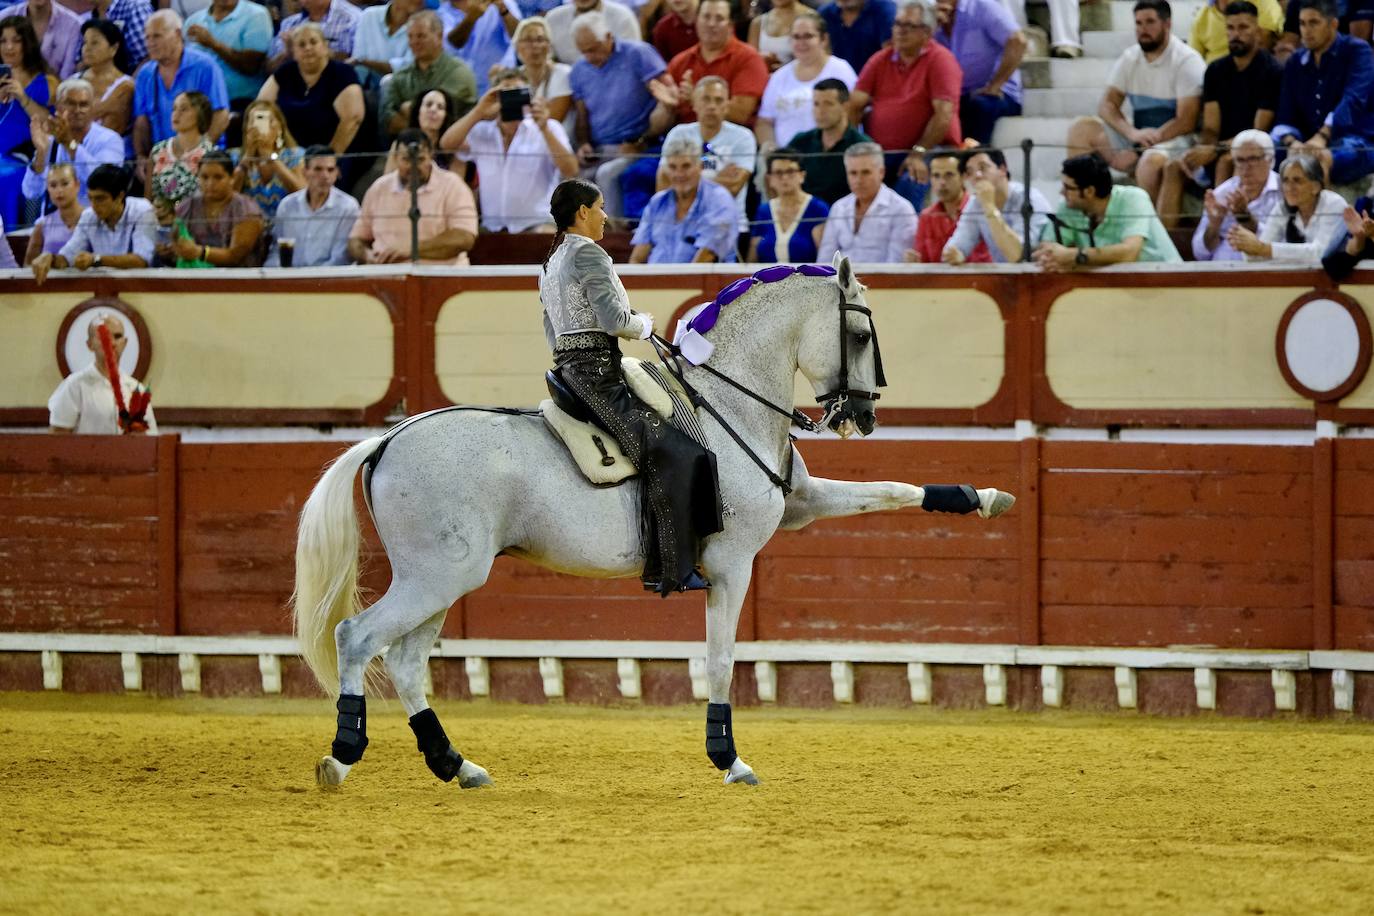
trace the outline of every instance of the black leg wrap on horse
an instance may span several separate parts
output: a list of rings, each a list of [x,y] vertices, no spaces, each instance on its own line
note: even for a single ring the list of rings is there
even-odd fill
[[[738,756],[736,752],[733,738],[730,703],[722,704],[708,703],[706,727],[706,749],[708,758],[720,771],[728,770]]]
[[[452,746],[433,709],[426,709],[409,718],[409,724],[417,739],[417,749],[424,755],[427,765],[434,774],[444,782],[450,782],[456,777],[463,762],[463,757]]]
[[[964,514],[976,511],[980,506],[980,500],[976,491],[970,484],[961,485],[925,485],[922,507],[926,512],[942,512]]]
[[[336,704],[338,713],[336,736],[332,744],[331,754],[336,760],[346,765],[356,764],[361,758],[368,743],[366,735],[366,706],[364,697],[356,695],[341,695]]]

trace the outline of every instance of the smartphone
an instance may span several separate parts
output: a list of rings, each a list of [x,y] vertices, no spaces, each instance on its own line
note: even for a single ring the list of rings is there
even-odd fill
[[[10,65],[0,64],[0,80],[10,79],[12,72]]]
[[[272,115],[267,109],[259,108],[252,113],[248,126],[255,128],[264,133],[270,131],[272,124]]]
[[[516,89],[504,89],[499,91],[500,113],[500,120],[504,122],[521,121],[524,116],[524,109],[532,102],[529,88],[518,88]]]

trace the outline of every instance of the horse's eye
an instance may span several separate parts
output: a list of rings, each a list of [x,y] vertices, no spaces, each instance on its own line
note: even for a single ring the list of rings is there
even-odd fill
[[[867,333],[859,333],[854,335],[855,342],[860,347],[865,346],[871,341],[871,334]]]

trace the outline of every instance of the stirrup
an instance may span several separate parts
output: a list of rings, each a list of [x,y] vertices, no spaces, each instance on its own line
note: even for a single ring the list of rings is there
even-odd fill
[[[671,591],[682,592],[711,589],[712,585],[699,570],[693,569],[683,581]],[[642,581],[645,591],[662,592],[662,578],[645,577]]]

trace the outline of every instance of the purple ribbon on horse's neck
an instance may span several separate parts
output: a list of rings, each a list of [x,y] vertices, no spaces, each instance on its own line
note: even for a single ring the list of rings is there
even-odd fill
[[[757,284],[777,282],[797,274],[810,277],[833,276],[838,272],[833,267],[813,264],[796,265],[776,265],[759,270],[751,276],[738,279],[722,289],[717,296],[688,322],[683,336],[692,331],[702,335],[712,329],[718,320],[722,307],[731,303]]]

